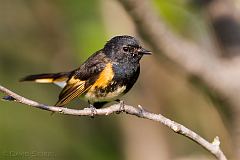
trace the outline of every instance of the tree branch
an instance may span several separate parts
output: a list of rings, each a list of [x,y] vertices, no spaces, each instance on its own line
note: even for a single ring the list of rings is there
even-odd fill
[[[135,24],[135,26],[140,36],[144,38],[147,42],[154,50],[180,66],[189,74],[197,76],[203,80],[208,86],[212,87],[221,95],[230,99],[234,106],[235,105],[234,101],[240,99],[235,96],[236,92],[240,93],[240,86],[238,81],[237,81],[240,77],[240,73],[239,69],[240,63],[240,57],[235,57],[235,61],[227,61],[218,56],[219,55],[218,51],[211,48],[207,48],[189,40],[173,32],[157,14],[154,9],[151,5],[150,1],[128,0],[118,0],[130,16]],[[238,101],[236,105],[240,104]]]
[[[145,110],[139,105],[138,107],[134,107],[129,105],[125,105],[122,108],[120,104],[115,104],[108,107],[100,109],[96,109],[94,115],[109,115],[115,113],[119,113],[119,111],[142,118],[152,120],[160,123],[170,128],[174,132],[184,136],[197,143],[210,152],[218,159],[221,160],[226,160],[226,158],[224,154],[220,148],[220,142],[218,137],[216,137],[212,143],[209,142],[200,136],[196,133],[184,126],[167,118],[160,114],[157,114],[149,112]],[[61,113],[62,114],[78,116],[92,116],[92,110],[89,108],[85,108],[81,110],[62,107],[50,106],[43,104],[37,102],[26,98],[19,95],[15,93],[0,85],[0,92],[1,92],[13,98],[11,98],[11,99],[19,103],[20,103],[40,109],[55,112]]]
[[[168,58],[172,62],[179,65],[184,71],[190,75],[193,75],[199,78],[211,89],[222,99],[228,103],[228,106],[231,110],[233,114],[233,120],[232,124],[234,124],[233,131],[233,141],[235,145],[236,153],[237,159],[240,159],[240,127],[239,123],[240,117],[240,98],[239,100],[240,88],[239,82],[240,76],[240,56],[236,56],[229,58],[223,58],[219,52],[219,48],[214,47],[206,47],[199,44],[195,42],[189,40],[173,32],[166,24],[162,18],[158,15],[154,9],[153,5],[151,5],[151,1],[143,0],[117,0],[123,7],[126,11],[134,23],[137,30],[139,34],[150,46],[155,52],[160,54]]]

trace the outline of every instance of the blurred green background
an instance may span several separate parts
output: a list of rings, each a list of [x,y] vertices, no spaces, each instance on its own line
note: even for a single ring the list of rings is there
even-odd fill
[[[69,1],[63,0],[54,1],[42,0],[0,0],[0,84],[26,97],[43,103],[53,105],[56,101],[61,88],[50,84],[18,83],[19,78],[29,74],[67,71],[77,68],[89,55],[102,48],[106,41],[116,35],[129,34],[137,37],[133,23],[120,4],[113,0],[73,0]],[[110,160],[114,159],[118,160],[127,159],[131,160],[152,159],[214,159],[211,155],[198,145],[182,136],[177,135],[165,127],[156,123],[123,114],[91,118],[87,117],[77,117],[54,114],[19,104],[0,101],[0,159],[57,159]],[[232,153],[232,143],[229,139],[228,124],[229,117],[192,83],[182,70],[154,53],[154,56],[143,57],[140,77],[133,89],[123,98],[127,104],[135,105],[140,104],[149,110],[160,113],[192,129],[210,141],[216,136],[220,137],[224,152],[231,157]],[[209,41],[208,28],[204,19],[198,9],[190,7],[184,1],[172,0],[168,1],[162,0],[156,0],[152,3],[157,12],[161,15],[169,26],[176,32],[194,41],[202,42]],[[68,106],[74,108],[80,108],[84,103],[77,100]],[[147,44],[144,44],[144,39],[140,39],[141,43],[148,48]],[[208,123],[211,118],[211,124]]]

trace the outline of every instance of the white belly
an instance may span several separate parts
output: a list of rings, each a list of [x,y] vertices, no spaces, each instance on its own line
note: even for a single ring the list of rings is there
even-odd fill
[[[64,88],[66,86],[66,82],[64,81],[60,82],[53,82],[54,84],[62,88]]]
[[[110,101],[115,100],[122,96],[122,95],[126,88],[126,86],[121,86],[123,87],[120,87],[114,91],[106,94],[107,95],[100,97],[102,96],[97,96],[94,91],[95,90],[91,90],[91,89],[86,93],[85,98],[91,102],[97,102],[106,101]]]

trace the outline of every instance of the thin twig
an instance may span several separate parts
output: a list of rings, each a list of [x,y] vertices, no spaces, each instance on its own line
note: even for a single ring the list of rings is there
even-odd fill
[[[134,107],[129,105],[124,104],[124,108],[119,104],[115,104],[108,107],[100,109],[96,109],[95,113],[93,114],[98,115],[109,115],[115,113],[119,113],[119,111],[124,112],[130,115],[134,115],[138,117],[147,119],[159,122],[164,125],[168,127],[175,132],[184,136],[188,138],[197,143],[210,152],[216,157],[220,160],[226,160],[226,158],[223,152],[221,151],[220,146],[220,142],[218,137],[216,137],[212,143],[209,142],[200,136],[196,133],[184,126],[167,118],[160,114],[157,114],[149,112],[145,110],[139,105],[138,107]],[[62,114],[80,116],[92,116],[92,111],[90,108],[86,108],[81,110],[62,107],[50,106],[43,104],[37,102],[23,97],[15,93],[0,85],[0,92],[1,92],[15,99],[14,101],[30,106],[41,109],[49,111],[61,113]]]

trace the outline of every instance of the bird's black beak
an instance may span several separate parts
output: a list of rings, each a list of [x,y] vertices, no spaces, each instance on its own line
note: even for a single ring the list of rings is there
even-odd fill
[[[141,49],[138,49],[138,53],[145,55],[151,55],[152,53],[152,52],[143,48],[139,48]]]

